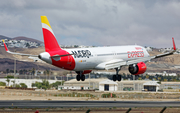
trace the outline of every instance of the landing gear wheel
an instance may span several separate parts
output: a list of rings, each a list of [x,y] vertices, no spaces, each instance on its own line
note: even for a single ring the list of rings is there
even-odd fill
[[[118,79],[117,77],[118,81],[121,81],[121,75],[118,75]]]
[[[85,75],[82,75],[81,77],[81,81],[84,81],[85,79]]]
[[[113,81],[116,81],[116,75],[113,75]]]
[[[80,81],[80,75],[77,75],[76,78],[77,81]]]

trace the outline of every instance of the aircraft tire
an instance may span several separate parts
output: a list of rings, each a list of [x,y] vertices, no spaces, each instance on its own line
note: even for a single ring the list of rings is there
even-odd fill
[[[81,77],[81,81],[84,81],[85,79],[85,75],[82,75]]]
[[[118,75],[118,81],[121,81],[121,75]]]
[[[116,75],[113,75],[113,81],[116,81]]]
[[[77,75],[76,78],[77,81],[80,81],[80,75]]]

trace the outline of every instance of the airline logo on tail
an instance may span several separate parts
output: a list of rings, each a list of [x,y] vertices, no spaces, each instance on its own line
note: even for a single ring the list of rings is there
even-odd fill
[[[42,28],[44,38],[45,50],[46,52],[60,50],[61,49],[58,43],[57,42],[57,41],[50,25],[46,16],[41,16]]]

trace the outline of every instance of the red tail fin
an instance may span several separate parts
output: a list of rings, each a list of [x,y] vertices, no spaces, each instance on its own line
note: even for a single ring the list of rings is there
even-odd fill
[[[42,28],[44,38],[45,50],[46,52],[51,51],[53,51],[61,49],[57,41],[50,25],[46,16],[41,16]]]

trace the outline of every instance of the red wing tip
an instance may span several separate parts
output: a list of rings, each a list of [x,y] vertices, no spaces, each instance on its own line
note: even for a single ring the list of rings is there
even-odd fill
[[[2,40],[6,51],[8,51],[8,49],[6,45],[4,40]]]
[[[173,37],[172,36],[173,45],[173,49],[176,50],[175,42]]]

